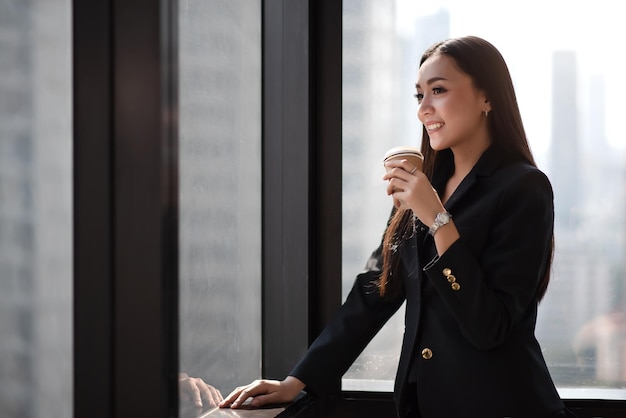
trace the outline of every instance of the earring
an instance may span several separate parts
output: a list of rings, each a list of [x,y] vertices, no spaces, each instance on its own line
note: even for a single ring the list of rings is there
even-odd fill
[[[485,110],[484,113],[486,118],[487,117],[488,117],[489,110]]]

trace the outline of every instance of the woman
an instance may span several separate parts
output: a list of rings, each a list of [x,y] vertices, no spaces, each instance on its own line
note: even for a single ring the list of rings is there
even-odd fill
[[[250,396],[254,405],[290,401],[304,388],[314,393],[322,393],[326,381],[340,377],[381,327],[406,299],[406,326],[394,392],[399,417],[533,417],[566,417],[566,411],[551,379],[534,333],[538,305],[547,287],[553,251],[553,193],[548,179],[535,165],[526,138],[510,75],[502,56],[493,45],[478,37],[462,37],[437,43],[424,53],[417,76],[416,95],[419,104],[418,117],[423,125],[422,149],[425,159],[423,173],[406,160],[387,162],[387,193],[393,197],[395,207],[380,246],[372,255],[364,272],[359,275],[345,303],[285,381],[257,381],[233,391],[219,406],[236,408]],[[411,209],[397,209],[403,200]]]

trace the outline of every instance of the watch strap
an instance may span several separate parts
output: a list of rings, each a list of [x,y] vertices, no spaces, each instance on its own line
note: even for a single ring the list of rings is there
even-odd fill
[[[435,220],[433,224],[429,229],[429,235],[434,236],[438,229],[443,226],[449,223],[452,218],[452,215],[448,212],[441,212],[436,215]]]

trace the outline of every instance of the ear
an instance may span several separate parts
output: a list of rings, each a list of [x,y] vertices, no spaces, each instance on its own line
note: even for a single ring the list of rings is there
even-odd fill
[[[484,101],[485,106],[483,110],[484,113],[486,111],[489,112],[492,110],[490,100],[489,102],[488,98],[485,98]]]

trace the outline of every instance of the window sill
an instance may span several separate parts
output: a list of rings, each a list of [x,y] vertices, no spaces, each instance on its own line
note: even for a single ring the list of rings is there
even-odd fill
[[[626,400],[626,388],[582,387],[557,387],[561,399],[584,400],[617,400],[621,401]],[[390,380],[377,380],[355,379],[342,379],[342,390],[350,392],[393,392],[394,381]]]
[[[217,408],[207,408],[203,409],[195,408],[189,408],[181,409],[180,416],[182,418],[251,418],[274,418],[285,410],[285,407],[272,406],[274,407],[259,409],[246,408],[244,407],[239,409]]]

